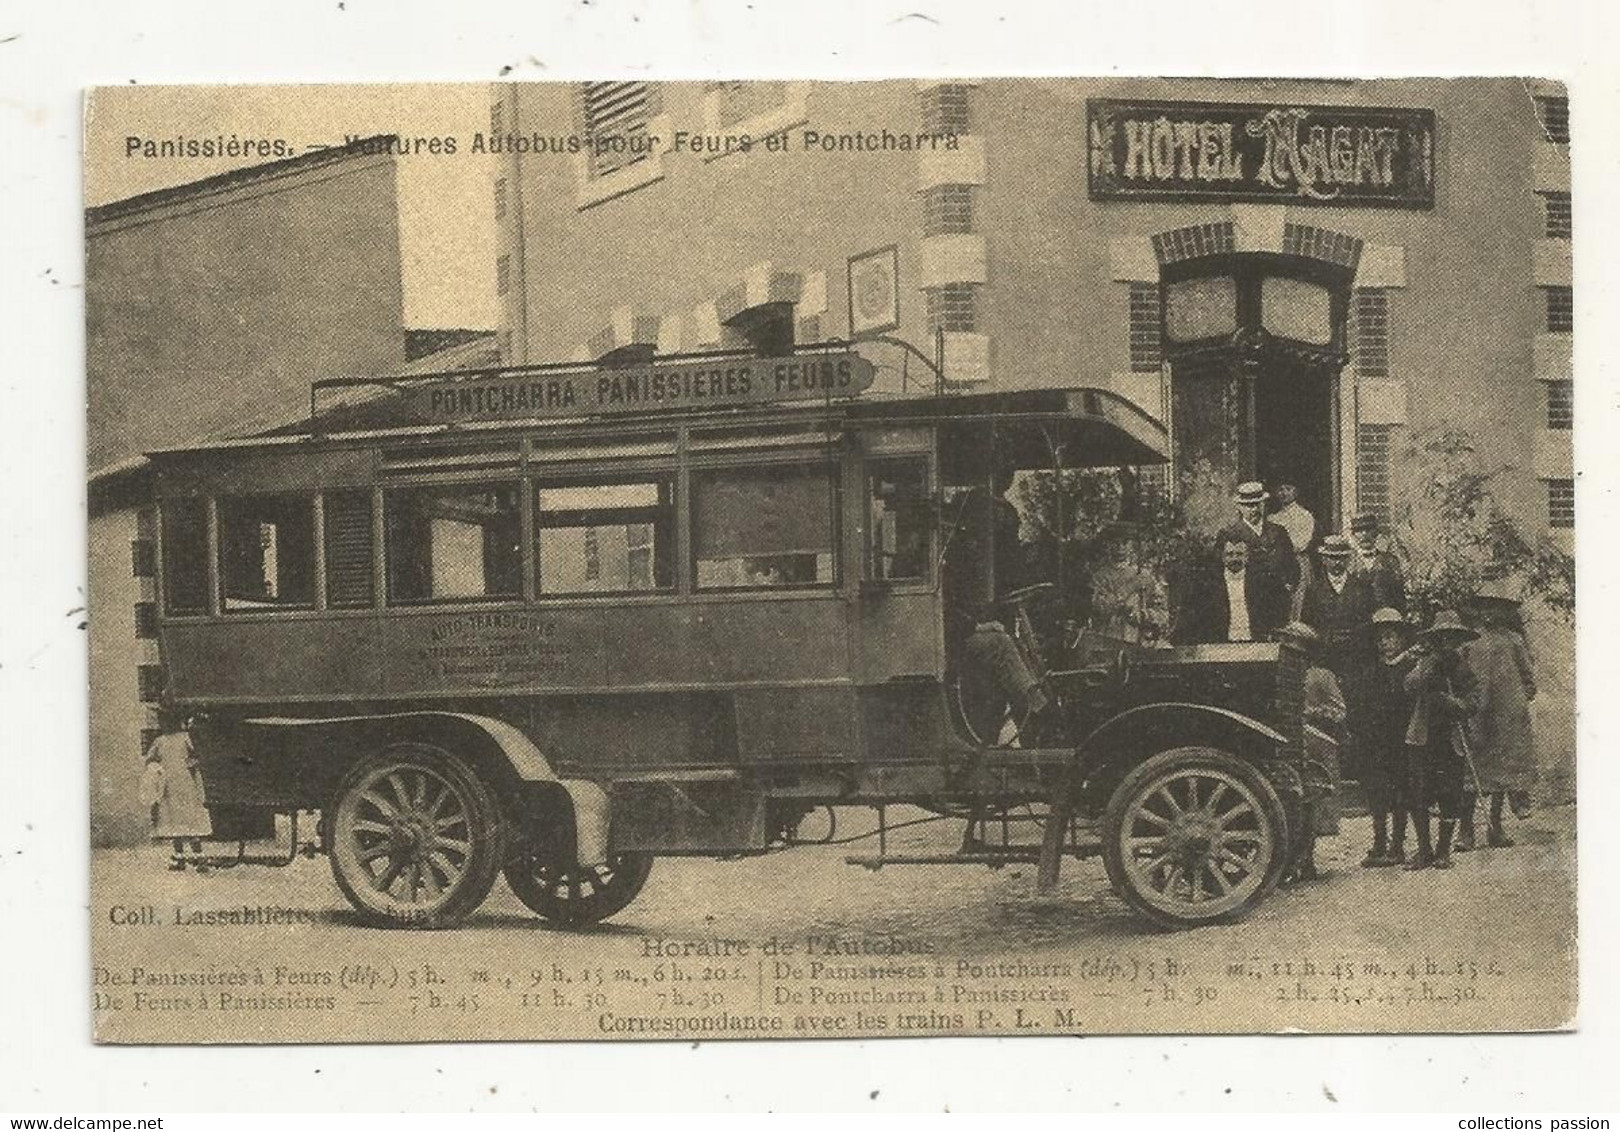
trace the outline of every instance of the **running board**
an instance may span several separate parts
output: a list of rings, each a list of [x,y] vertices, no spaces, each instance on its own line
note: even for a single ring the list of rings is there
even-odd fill
[[[844,863],[876,871],[888,865],[987,865],[992,867],[1013,864],[1039,862],[1041,850],[1038,845],[1026,848],[951,854],[883,855],[847,855]],[[1064,855],[1082,859],[1098,855],[1101,851],[1100,843],[1065,846]]]

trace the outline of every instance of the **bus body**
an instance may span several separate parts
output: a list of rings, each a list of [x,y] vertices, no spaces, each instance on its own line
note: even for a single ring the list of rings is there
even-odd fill
[[[976,822],[1034,803],[1045,816],[1040,845],[981,845],[962,860],[1039,859],[1049,881],[1061,856],[1101,853],[1122,896],[1158,923],[1195,924],[1242,915],[1279,880],[1318,794],[1303,768],[1302,647],[1284,643],[1027,654],[1062,705],[1062,733],[1011,744],[962,727],[942,574],[955,536],[950,494],[983,481],[994,450],[1026,468],[1141,465],[1164,460],[1163,429],[1126,402],[1104,392],[1072,389],[882,400],[852,396],[553,417],[493,412],[490,419],[303,431],[152,454],[158,525],[160,649],[172,703],[190,715],[209,807],[238,816],[315,809],[339,885],[362,913],[379,923],[453,924],[478,906],[499,872],[538,914],[568,924],[600,919],[629,903],[660,854],[737,855],[793,844],[800,820],[819,806],[911,804]],[[1150,834],[1169,820],[1177,847],[1153,857]],[[1245,807],[1236,818],[1199,790]],[[603,371],[557,368],[563,380]]]

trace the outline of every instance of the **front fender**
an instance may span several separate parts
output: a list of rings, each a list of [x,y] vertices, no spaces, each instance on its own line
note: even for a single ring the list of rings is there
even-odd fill
[[[1187,746],[1211,746],[1260,763],[1273,762],[1287,738],[1268,725],[1238,712],[1201,703],[1167,702],[1135,706],[1112,717],[1091,731],[1078,746],[1079,764],[1083,771],[1085,796],[1098,808],[1105,804],[1108,793],[1130,768],[1160,751]]]

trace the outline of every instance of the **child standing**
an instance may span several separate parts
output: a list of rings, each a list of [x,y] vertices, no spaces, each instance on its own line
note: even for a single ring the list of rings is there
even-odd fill
[[[1410,627],[1397,610],[1386,606],[1375,611],[1371,619],[1379,660],[1367,683],[1368,705],[1365,720],[1363,784],[1373,821],[1373,845],[1361,864],[1363,868],[1389,867],[1403,864],[1408,812],[1405,737],[1411,714],[1405,679],[1419,659],[1410,644]]]
[[[1464,727],[1480,707],[1480,686],[1458,650],[1477,635],[1451,610],[1440,610],[1422,639],[1427,652],[1405,677],[1404,685],[1413,702],[1405,739],[1409,764],[1409,801],[1418,841],[1418,855],[1404,866],[1409,870],[1451,867],[1451,842],[1457,820],[1462,816],[1468,755]],[[1437,807],[1440,818],[1438,838],[1431,843],[1430,805]]]

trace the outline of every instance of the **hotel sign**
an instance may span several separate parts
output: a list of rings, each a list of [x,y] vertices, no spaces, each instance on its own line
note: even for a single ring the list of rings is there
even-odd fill
[[[1431,110],[1276,104],[1265,105],[1096,99],[1088,101],[1089,188],[1092,199],[1125,201],[1184,200],[1258,201],[1351,207],[1433,208],[1435,117]]]
[[[561,373],[513,373],[445,380],[408,388],[402,393],[417,414],[430,421],[516,420],[733,406],[799,400],[827,400],[856,396],[871,386],[875,377],[874,364],[855,354],[846,352],[775,357],[734,357],[697,361],[652,363]]]

